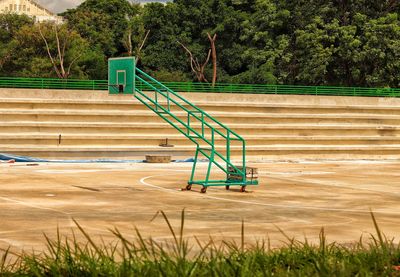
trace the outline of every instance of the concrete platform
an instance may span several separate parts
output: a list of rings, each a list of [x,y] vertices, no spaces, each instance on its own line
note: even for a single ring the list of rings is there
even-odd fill
[[[41,250],[44,246],[43,232],[54,238],[58,226],[62,234],[71,234],[71,230],[77,231],[72,220],[76,220],[97,240],[114,241],[108,229],[116,227],[129,238],[134,238],[134,225],[146,236],[153,236],[157,241],[172,238],[162,217],[151,220],[158,210],[163,210],[168,214],[174,226],[178,227],[182,208],[186,210],[186,236],[192,239],[194,235],[205,242],[211,235],[217,239],[231,240],[240,238],[241,220],[245,220],[246,241],[253,242],[257,239],[270,237],[273,246],[281,245],[284,239],[277,226],[290,235],[301,239],[305,236],[311,241],[317,241],[320,228],[324,227],[329,240],[347,244],[374,232],[369,210],[373,210],[381,228],[389,237],[400,236],[400,161],[342,161],[338,162],[300,161],[249,164],[259,169],[260,186],[248,188],[248,193],[241,193],[234,188],[227,192],[224,188],[209,188],[206,195],[199,193],[200,187],[193,186],[193,191],[181,191],[189,177],[191,164],[18,164],[0,164],[0,249],[11,245],[14,251],[27,250]],[[205,168],[206,163],[199,166]]]
[[[262,162],[267,160],[330,159],[342,160],[367,159],[400,159],[400,99],[396,98],[309,96],[299,95],[232,94],[220,93],[182,93],[183,96],[199,106],[246,139],[248,160],[252,162]],[[136,159],[147,154],[167,154],[181,159],[193,157],[195,152],[195,144],[188,140],[132,96],[122,95],[109,95],[103,91],[75,91],[20,89],[0,89],[0,152],[43,158],[62,159]],[[231,157],[241,159],[241,145],[231,145]],[[183,122],[187,120],[180,109],[172,104],[171,108]],[[159,147],[166,138],[176,147],[169,148]],[[225,141],[216,136],[216,145],[226,149]],[[192,127],[201,131],[201,124],[192,120]]]

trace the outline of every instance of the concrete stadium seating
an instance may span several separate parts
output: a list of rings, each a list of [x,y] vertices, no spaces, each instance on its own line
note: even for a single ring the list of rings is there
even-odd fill
[[[320,96],[234,94],[212,94],[182,93],[185,97],[244,137],[247,142],[248,161],[313,159],[400,159],[400,99]],[[103,91],[61,91],[18,89],[0,89],[0,153],[8,153],[46,158],[69,159],[90,158],[143,159],[146,154],[172,154],[174,158],[185,158],[194,156],[195,146],[182,135],[131,96],[111,96]],[[240,147],[233,145],[233,157],[240,157]],[[160,147],[166,140],[175,147]],[[218,149],[225,149],[222,141],[217,140]]]

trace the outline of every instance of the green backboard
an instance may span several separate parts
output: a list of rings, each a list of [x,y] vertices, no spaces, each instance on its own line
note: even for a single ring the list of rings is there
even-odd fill
[[[134,94],[135,88],[135,57],[122,57],[120,58],[110,58],[108,61],[108,85],[110,94]]]

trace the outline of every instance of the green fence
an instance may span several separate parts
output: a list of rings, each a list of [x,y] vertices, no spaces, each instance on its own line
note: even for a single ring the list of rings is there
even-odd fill
[[[20,78],[4,77],[0,77],[0,88],[22,88],[45,89],[63,89],[90,90],[108,90],[108,84],[107,80],[83,80],[65,79],[37,78]]]
[[[196,92],[205,93],[209,92],[232,93],[267,94],[282,94],[305,95],[321,95],[344,96],[389,97],[400,97],[400,88],[372,88],[350,87],[316,86],[301,86],[279,85],[234,84],[217,83],[214,88],[210,84],[204,83],[168,82],[163,83],[171,89],[178,92]],[[26,88],[49,89],[87,90],[108,90],[108,85],[107,80],[77,80],[71,79],[65,80],[61,79],[39,78],[22,78],[0,77],[0,88]],[[141,90],[145,90],[147,87],[140,87]]]

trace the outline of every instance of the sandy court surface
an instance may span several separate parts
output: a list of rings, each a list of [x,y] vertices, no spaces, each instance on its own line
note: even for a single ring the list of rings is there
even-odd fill
[[[161,217],[151,220],[158,210],[166,211],[174,226],[178,227],[181,209],[186,209],[186,236],[207,240],[210,234],[219,239],[236,239],[240,237],[241,219],[245,220],[245,234],[248,241],[269,237],[274,245],[280,245],[284,239],[277,227],[281,228],[289,235],[301,239],[305,236],[310,240],[317,240],[321,227],[325,227],[328,239],[345,243],[354,241],[374,231],[369,209],[374,211],[382,230],[390,237],[400,237],[400,162],[347,161],[339,162],[319,162],[305,161],[255,164],[251,165],[259,168],[260,186],[250,187],[245,194],[234,188],[227,192],[224,188],[209,188],[206,194],[200,194],[200,186],[194,186],[192,191],[181,191],[190,176],[191,163],[172,164],[40,164],[36,166],[0,164],[0,249],[10,245],[15,249],[42,249],[44,244],[43,232],[54,238],[57,226],[64,235],[76,230],[72,219],[77,220],[95,239],[113,240],[109,229],[116,227],[129,238],[134,238],[134,225],[145,235],[162,240],[171,237],[166,225]],[[207,164],[200,164],[204,170]]]

